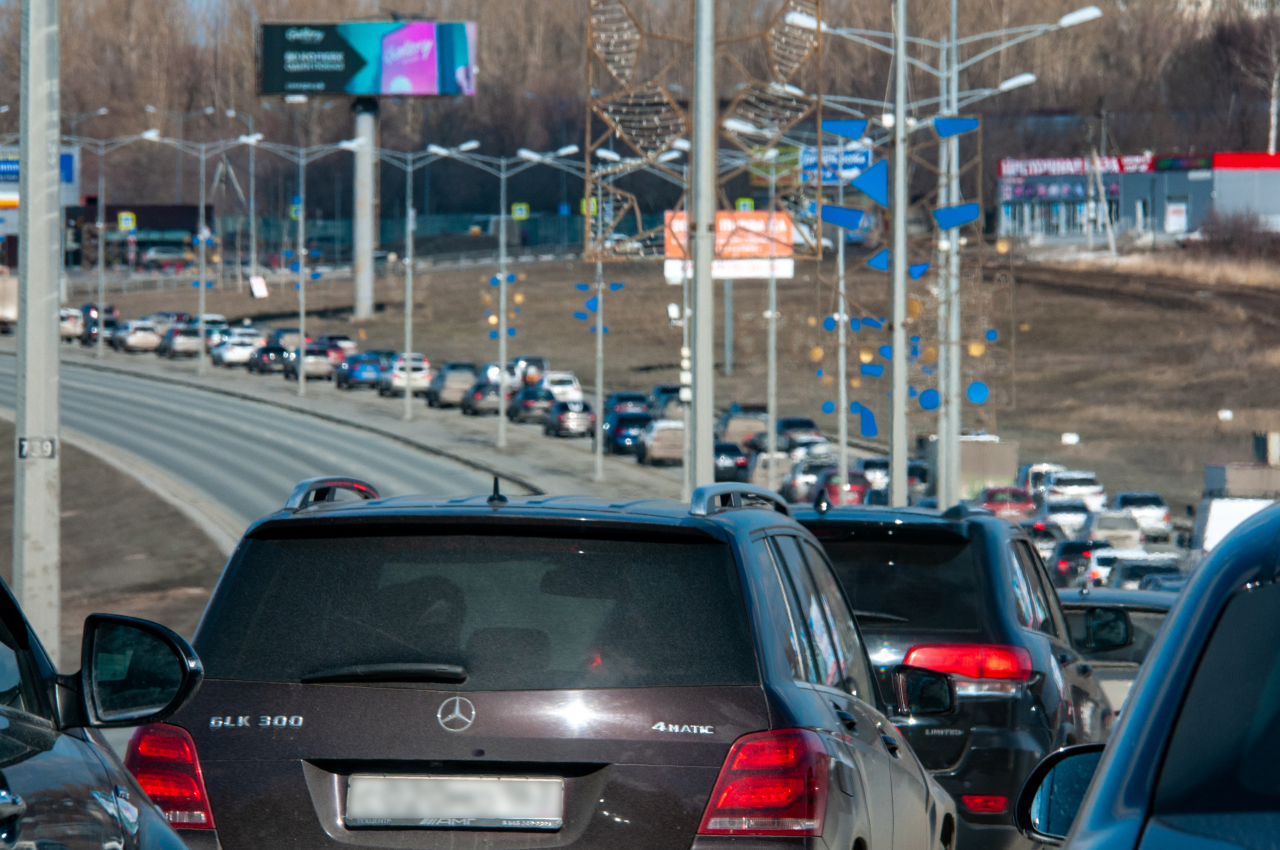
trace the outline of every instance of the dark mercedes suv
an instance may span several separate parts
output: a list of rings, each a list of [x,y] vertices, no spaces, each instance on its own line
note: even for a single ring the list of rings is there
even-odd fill
[[[378,499],[370,486],[350,480],[320,479],[299,484],[285,509],[252,525],[234,553],[204,615],[195,642],[208,671],[197,699],[169,723],[140,728],[134,747],[157,741],[190,756],[191,795],[179,805],[201,814],[180,824],[190,848],[335,848],[341,845],[438,850],[461,848],[641,848],[652,850],[951,848],[955,829],[954,804],[917,759],[895,724],[932,723],[954,707],[954,680],[935,671],[896,670],[896,717],[877,690],[855,621],[820,548],[774,493],[739,483],[699,488],[690,504],[656,500],[620,502],[583,498],[486,496],[443,501],[415,497]],[[333,500],[352,489],[370,500]]]
[[[1027,846],[1013,824],[1013,803],[1025,778],[1045,754],[1064,745],[1104,740],[1114,715],[1092,667],[1075,647],[1049,574],[1024,530],[984,509],[954,509],[942,515],[927,510],[853,507],[820,509],[797,510],[796,518],[820,539],[851,602],[885,693],[889,693],[889,674],[898,663],[945,672],[958,679],[959,712],[900,727],[922,761],[958,802],[960,847]],[[1125,612],[1101,607],[1082,612],[1092,649],[1109,648],[1107,626]],[[1113,628],[1114,633],[1127,637],[1132,631]]]

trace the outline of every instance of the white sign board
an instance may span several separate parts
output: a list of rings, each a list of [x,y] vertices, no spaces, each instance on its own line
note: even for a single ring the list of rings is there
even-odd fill
[[[779,258],[771,259],[715,259],[712,263],[712,279],[725,280],[766,279],[772,276],[778,279],[792,279],[794,275],[794,260],[790,258]],[[680,285],[685,278],[692,279],[693,273],[693,262],[667,258],[664,262],[664,277],[669,284]]]
[[[268,297],[268,291],[264,276],[251,276],[249,280],[252,296],[256,299],[264,299]]]
[[[1188,204],[1184,202],[1171,202],[1167,203],[1165,211],[1164,232],[1168,234],[1179,234],[1187,232],[1188,222]]]

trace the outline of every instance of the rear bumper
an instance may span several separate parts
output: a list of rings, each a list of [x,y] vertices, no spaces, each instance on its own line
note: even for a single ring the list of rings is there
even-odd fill
[[[1012,825],[979,825],[968,822],[962,815],[958,820],[956,846],[965,850],[1028,850],[1037,846],[1025,838]],[[194,845],[189,845],[194,850],[198,850]]]
[[[174,830],[189,850],[222,850],[218,840],[216,830],[202,829],[183,829],[179,828]]]
[[[953,769],[933,772],[934,779],[954,798],[958,822],[958,846],[965,849],[972,846],[997,848],[1012,847],[1032,847],[1031,843],[1022,838],[1013,825],[1013,807],[1025,779],[1048,751],[1030,731],[1004,728],[975,727],[966,750]],[[1005,795],[1008,799],[1008,808],[1002,814],[974,814],[966,809],[962,801],[964,795]]]

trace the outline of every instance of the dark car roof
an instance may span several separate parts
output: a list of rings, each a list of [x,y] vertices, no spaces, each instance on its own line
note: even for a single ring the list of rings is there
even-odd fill
[[[1057,591],[1062,605],[1073,607],[1093,604],[1100,605],[1167,610],[1178,600],[1179,594],[1165,591],[1123,590],[1113,588],[1094,587],[1090,588],[1062,588]]]

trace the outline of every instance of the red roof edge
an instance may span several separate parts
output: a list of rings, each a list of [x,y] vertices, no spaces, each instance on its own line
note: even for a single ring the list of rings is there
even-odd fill
[[[1270,154],[1258,152],[1223,152],[1225,153],[1214,153],[1212,165],[1213,169],[1240,170],[1280,170],[1280,154]]]

